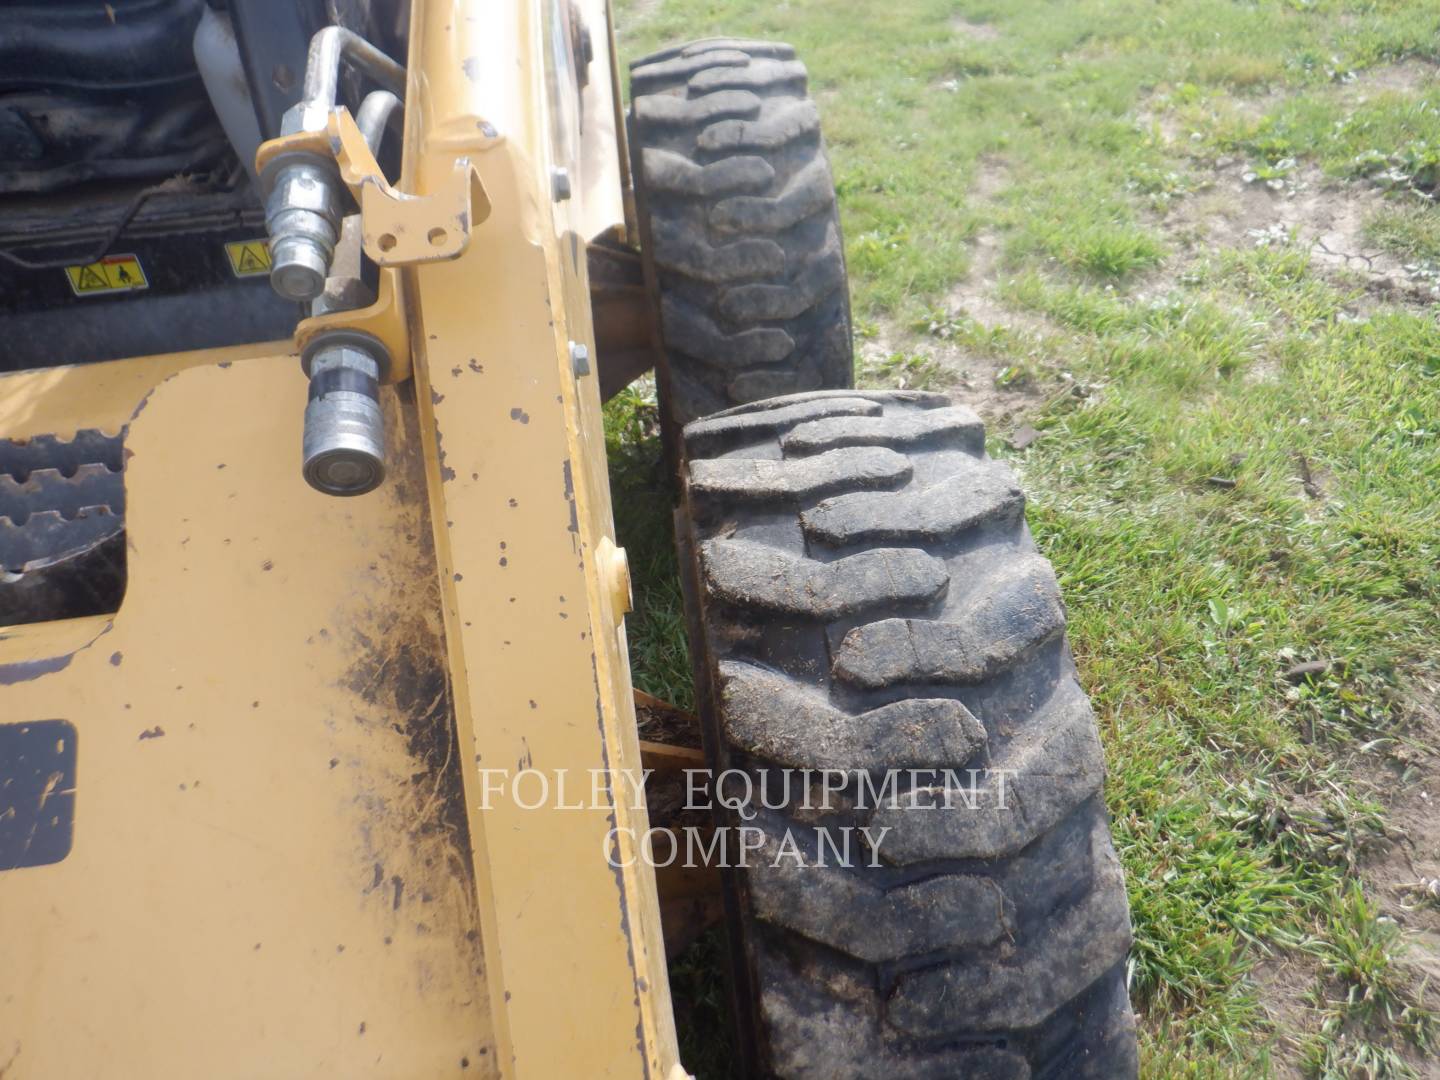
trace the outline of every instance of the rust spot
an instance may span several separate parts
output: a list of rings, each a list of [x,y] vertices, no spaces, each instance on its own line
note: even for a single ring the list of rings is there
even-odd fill
[[[452,377],[459,377],[462,373],[462,369],[460,366],[456,366],[451,369]]]
[[[528,424],[530,419],[529,414],[519,407],[515,407],[510,410],[510,418],[523,424]]]
[[[456,477],[456,471],[446,464],[446,456],[443,446],[443,435],[437,423],[435,432],[437,457],[439,464],[442,481],[446,482],[453,481]]]
[[[111,665],[116,667],[120,666],[123,660],[123,653],[117,650],[110,656],[109,661]]]
[[[142,741],[162,737],[166,734],[162,726],[157,725],[153,728],[144,730],[140,733],[138,738]]]
[[[266,559],[261,565],[262,571],[268,572],[273,570],[274,565],[272,560]]]
[[[483,364],[480,363],[477,359],[473,357],[469,359],[468,364],[469,369],[473,372],[483,374],[484,370]]]

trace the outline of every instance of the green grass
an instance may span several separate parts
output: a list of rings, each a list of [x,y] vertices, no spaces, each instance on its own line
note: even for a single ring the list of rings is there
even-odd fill
[[[1414,200],[1390,204],[1378,209],[1365,223],[1365,239],[1383,250],[1404,259],[1440,261],[1440,216],[1429,202]]]
[[[1030,495],[1030,524],[1062,580],[1074,648],[1106,742],[1114,833],[1126,869],[1137,934],[1130,968],[1147,1077],[1254,1077],[1288,1066],[1320,1078],[1410,1076],[1435,1035],[1423,992],[1396,961],[1406,942],[1361,872],[1385,834],[1386,770],[1408,739],[1413,675],[1435,669],[1440,627],[1440,333],[1433,311],[1378,305],[1352,279],[1322,270],[1300,247],[1178,243],[1172,213],[1212,183],[1215,159],[1227,155],[1280,182],[1311,164],[1341,181],[1391,191],[1365,224],[1365,242],[1409,261],[1440,259],[1440,210],[1429,201],[1440,149],[1440,77],[1406,89],[1365,90],[1371,68],[1440,58],[1440,7],[1397,0],[907,0],[839,5],[813,0],[670,0],[621,31],[624,53],[720,32],[793,41],[811,68],[840,192],[859,341],[888,332],[898,351],[869,359],[860,374],[873,385],[949,388],[955,379],[933,344],[988,358],[1002,381],[1037,390],[1027,420],[1045,435],[1012,459]],[[638,685],[684,702],[691,692],[666,519],[655,514],[659,455],[644,394],[630,394],[609,409],[621,535],[636,568],[640,606],[629,625]],[[994,298],[1042,328],[1033,332],[981,325],[947,305],[947,292],[965,277],[982,231],[1001,243]],[[1282,1030],[1268,1023],[1256,970],[1283,958],[1309,981]],[[1333,660],[1327,672],[1297,684],[1282,677],[1292,663]],[[999,31],[992,42],[951,31],[955,15]],[[707,1043],[705,1074],[724,1075]]]

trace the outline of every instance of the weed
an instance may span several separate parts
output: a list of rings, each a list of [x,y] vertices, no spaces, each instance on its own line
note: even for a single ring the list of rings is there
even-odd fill
[[[1371,214],[1365,223],[1364,234],[1366,241],[1398,257],[1409,260],[1440,261],[1440,213],[1427,201],[1412,199],[1388,203]]]
[[[933,356],[925,353],[895,352],[867,363],[859,375],[867,385],[892,388],[921,390],[932,389],[951,380],[952,376]]]

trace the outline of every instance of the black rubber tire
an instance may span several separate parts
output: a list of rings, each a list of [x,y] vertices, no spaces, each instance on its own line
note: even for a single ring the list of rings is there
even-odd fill
[[[1093,717],[1065,639],[1063,609],[1053,571],[1029,538],[1022,495],[1008,466],[986,457],[980,419],[937,393],[840,391],[797,395],[738,408],[689,424],[684,435],[689,460],[679,532],[707,753],[712,770],[743,769],[756,783],[751,822],[726,810],[720,824],[760,828],[764,846],[727,879],[741,1013],[750,1001],[758,1071],[789,1078],[936,1077],[1122,1080],[1137,1075],[1137,1046],[1124,980],[1130,912],[1102,798],[1103,758]],[[852,781],[828,806],[813,789],[806,809],[795,770],[844,769]],[[822,827],[838,851],[847,826],[891,829],[873,848],[855,834],[848,862],[818,847]],[[932,770],[954,770],[959,790],[950,809],[940,807]],[[886,770],[902,770],[890,796],[867,795],[857,782],[862,771],[882,794]],[[806,866],[778,853],[786,832],[795,837]],[[771,808],[760,805],[758,779],[767,769]],[[792,769],[789,799],[779,782]]]
[[[662,407],[673,432],[686,422],[732,406],[796,391],[852,386],[853,362],[847,285],[834,186],[804,68],[788,44],[714,39],[686,44],[649,55],[631,65],[630,135],[643,254],[658,298],[661,340],[669,365],[660,382]]]

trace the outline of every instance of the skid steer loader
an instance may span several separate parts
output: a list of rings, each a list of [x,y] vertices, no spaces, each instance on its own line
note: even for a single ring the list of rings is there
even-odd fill
[[[677,46],[631,64],[627,110],[605,0],[112,0],[107,5],[59,0],[0,9],[0,970],[0,1075],[9,1080],[85,1077],[682,1077],[664,947],[685,940],[708,901],[724,913],[739,1072],[788,1077],[1126,1077],[1138,1068],[1124,978],[1129,916],[1102,800],[1103,754],[1068,650],[1056,580],[1026,532],[1022,495],[971,411],[936,394],[853,390],[848,302],[835,193],[804,68],[789,45],[727,38]],[[631,590],[608,493],[601,401],[653,367],[673,483],[654,498],[673,499],[700,713],[694,740],[640,741],[623,628]],[[668,856],[646,812],[648,783],[680,781],[699,814],[700,858]]]

